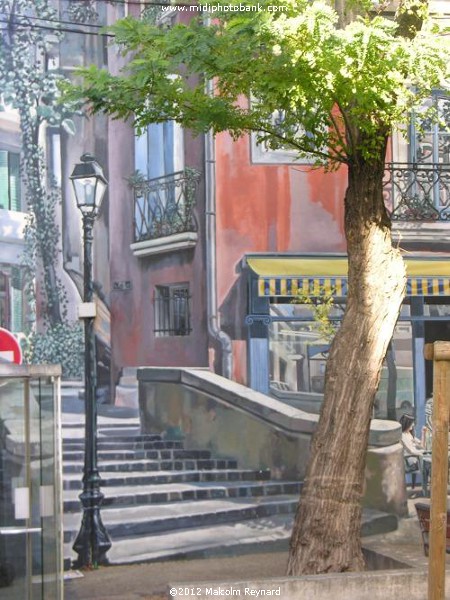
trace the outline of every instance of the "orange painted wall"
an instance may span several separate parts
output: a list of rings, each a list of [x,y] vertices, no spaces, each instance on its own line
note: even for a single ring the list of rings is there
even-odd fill
[[[251,252],[345,252],[345,241],[343,230],[344,195],[346,184],[346,174],[345,167],[334,173],[326,173],[322,170],[303,164],[278,165],[252,164],[249,136],[234,142],[228,134],[219,134],[216,139],[216,189],[218,290],[219,305],[224,302],[238,276],[237,267],[245,254]]]

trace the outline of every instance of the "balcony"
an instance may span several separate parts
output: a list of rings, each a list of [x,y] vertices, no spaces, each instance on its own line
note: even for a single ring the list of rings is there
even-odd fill
[[[383,192],[386,206],[391,218],[393,238],[406,249],[415,250],[447,250],[450,231],[450,163],[388,163],[386,167]]]
[[[388,163],[386,167],[384,183],[384,193],[386,206],[393,222],[397,221],[422,222],[450,221],[450,164],[412,163]]]
[[[145,180],[142,176],[133,177],[131,182],[134,192],[134,243],[130,246],[135,256],[145,256],[190,248],[196,245],[198,227],[194,212],[198,183],[201,175],[195,170],[186,168],[185,170],[150,180]]]

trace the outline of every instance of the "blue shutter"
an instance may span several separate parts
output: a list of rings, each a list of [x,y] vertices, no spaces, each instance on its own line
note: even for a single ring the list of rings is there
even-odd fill
[[[163,123],[163,136],[162,149],[164,153],[164,174],[166,175],[174,172],[174,121],[168,121]]]
[[[10,202],[9,206],[10,210],[15,211],[21,211],[21,193],[20,170],[20,158],[19,154],[9,153],[9,194]]]
[[[18,267],[13,267],[11,274],[11,330],[15,333],[23,332],[23,278],[21,269]]]
[[[9,189],[8,166],[8,151],[0,151],[0,208],[7,209],[9,208]]]

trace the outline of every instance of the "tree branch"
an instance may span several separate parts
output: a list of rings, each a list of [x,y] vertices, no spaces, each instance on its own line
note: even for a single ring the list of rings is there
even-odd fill
[[[427,18],[429,10],[429,0],[400,0],[395,16],[395,20],[398,25],[396,35],[410,39],[414,39],[422,28],[424,20]]]
[[[276,138],[288,145],[292,146],[302,152],[316,156],[332,162],[339,162],[343,164],[348,164],[348,158],[336,151],[335,155],[321,151],[322,150],[308,148],[301,144],[300,144],[294,139],[287,138],[273,130],[263,127],[252,127],[252,131],[256,133],[261,132]]]

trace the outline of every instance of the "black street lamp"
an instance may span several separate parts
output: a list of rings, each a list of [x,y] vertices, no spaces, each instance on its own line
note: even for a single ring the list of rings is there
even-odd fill
[[[104,496],[100,490],[100,478],[97,462],[97,422],[95,338],[94,327],[95,309],[92,270],[92,247],[94,222],[99,210],[108,183],[100,166],[91,154],[83,154],[80,159],[81,163],[76,164],[70,178],[72,182],[77,204],[82,214],[83,224],[84,278],[83,303],[80,307],[79,317],[84,319],[85,347],[85,448],[83,478],[83,490],[79,497],[82,503],[83,513],[81,527],[72,548],[78,553],[77,567],[105,564],[108,562],[106,555],[112,544],[101,519],[100,508]]]

